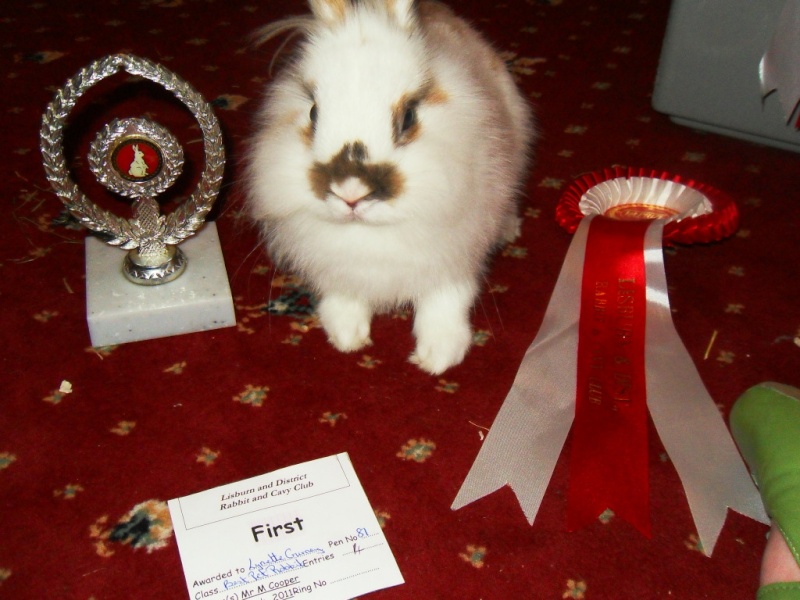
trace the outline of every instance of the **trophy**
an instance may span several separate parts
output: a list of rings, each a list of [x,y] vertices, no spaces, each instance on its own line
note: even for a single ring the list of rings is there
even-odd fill
[[[235,325],[232,300],[215,224],[204,222],[220,190],[225,162],[221,128],[210,106],[192,86],[159,64],[131,55],[120,54],[105,57],[83,68],[58,91],[43,116],[40,138],[44,167],[53,190],[78,222],[98,235],[86,238],[87,286],[87,318],[93,346],[102,346]],[[202,131],[205,163],[196,189],[170,214],[162,215],[156,197],[174,185],[184,166],[184,153],[176,138],[160,124],[146,118],[115,119],[105,125],[91,144],[88,160],[92,173],[105,188],[134,202],[132,219],[123,218],[94,204],[71,178],[64,154],[63,134],[67,118],[81,96],[97,83],[122,71],[147,79],[167,89],[189,109]],[[129,251],[123,258],[115,247]]]

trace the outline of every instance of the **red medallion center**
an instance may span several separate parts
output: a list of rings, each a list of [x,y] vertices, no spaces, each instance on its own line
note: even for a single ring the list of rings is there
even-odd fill
[[[112,157],[112,163],[116,171],[126,179],[133,181],[144,181],[152,178],[159,174],[163,165],[163,158],[160,150],[154,143],[142,138],[131,138],[120,143],[114,151]]]

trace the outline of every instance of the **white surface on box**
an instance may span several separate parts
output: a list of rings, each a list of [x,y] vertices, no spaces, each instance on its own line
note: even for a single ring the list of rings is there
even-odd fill
[[[800,132],[787,120],[776,93],[763,96],[760,77],[760,62],[780,24],[780,13],[787,0],[703,0],[673,0],[658,69],[653,97],[653,108],[669,115],[675,122],[695,128],[800,152]]]
[[[760,72],[763,94],[776,90],[787,121],[790,121],[794,112],[800,102],[800,70],[798,66],[800,62],[800,0],[789,0],[782,10],[779,21],[769,47],[760,64]]]
[[[86,237],[87,317],[92,345],[98,347],[227,327],[235,325],[234,309],[216,224],[208,221],[197,234],[183,242],[180,247],[187,257],[186,271],[174,281],[157,286],[141,286],[128,281],[123,274],[122,266],[126,251],[108,245],[94,237]]]

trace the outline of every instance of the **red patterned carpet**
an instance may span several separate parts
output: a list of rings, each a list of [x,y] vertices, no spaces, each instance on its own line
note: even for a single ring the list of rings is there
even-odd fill
[[[246,37],[261,24],[305,9],[300,1],[145,0],[68,2],[5,0],[0,7],[2,79],[3,233],[0,237],[2,384],[0,423],[0,597],[91,599],[185,598],[187,593],[165,501],[318,457],[348,451],[407,583],[372,594],[377,599],[613,598],[752,599],[767,527],[731,512],[712,558],[701,555],[682,486],[651,425],[650,434],[652,540],[612,514],[575,533],[565,532],[569,440],[532,528],[508,488],[455,512],[449,508],[538,328],[571,238],[553,220],[558,197],[579,174],[615,165],[652,167],[694,178],[733,194],[742,213],[739,233],[720,243],[668,249],[665,260],[675,324],[714,400],[724,414],[746,387],[767,379],[800,385],[800,317],[798,155],[682,128],[651,108],[650,100],[669,7],[667,0],[452,2],[496,43],[537,110],[541,134],[522,205],[523,236],[498,254],[473,314],[476,342],[463,364],[433,378],[406,361],[413,344],[407,312],[376,318],[370,349],[347,356],[331,348],[309,311],[307,298],[292,278],[276,275],[243,211],[240,163],[275,47],[249,49]],[[85,316],[84,231],[70,223],[45,179],[37,142],[41,115],[56,90],[81,67],[106,54],[124,51],[154,59],[193,83],[217,108],[230,155],[224,190],[214,211],[236,306],[237,327],[111,347],[91,348]],[[77,178],[86,189],[96,190],[81,158],[98,128],[113,117],[146,112],[183,139],[190,155],[200,149],[189,119],[162,96],[142,93],[122,79],[83,104],[72,126]],[[59,392],[63,380],[72,383],[72,393]]]

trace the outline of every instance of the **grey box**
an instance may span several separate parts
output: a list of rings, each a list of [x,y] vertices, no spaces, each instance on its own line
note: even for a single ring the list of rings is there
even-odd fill
[[[794,126],[795,120],[787,121],[775,92],[763,97],[760,86],[759,65],[771,39],[786,0],[673,0],[661,55],[653,97],[653,107],[658,111],[668,114],[674,122],[698,129],[800,152],[800,132]]]

